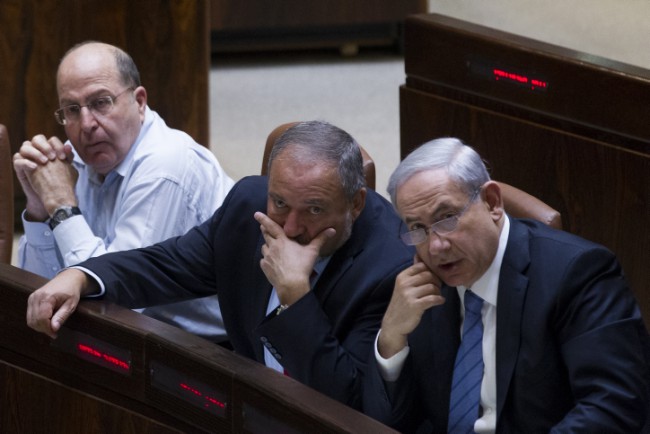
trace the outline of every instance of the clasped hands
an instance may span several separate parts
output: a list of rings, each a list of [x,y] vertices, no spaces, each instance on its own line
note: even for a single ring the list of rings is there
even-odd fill
[[[72,165],[73,153],[70,145],[64,145],[57,137],[52,137],[48,140],[42,135],[37,135],[30,141],[25,141],[18,152],[13,157],[13,166],[27,200],[26,209],[26,216],[29,221],[45,221],[54,211],[58,207],[64,205],[77,205],[75,189],[78,174]]]
[[[307,244],[301,244],[287,237],[282,227],[265,214],[257,211],[254,216],[258,223],[265,241],[261,251],[263,257],[260,262],[261,269],[275,289],[281,304],[291,305],[311,290],[309,279],[322,247],[328,239],[335,235],[336,231],[332,228],[328,228],[322,231]]]

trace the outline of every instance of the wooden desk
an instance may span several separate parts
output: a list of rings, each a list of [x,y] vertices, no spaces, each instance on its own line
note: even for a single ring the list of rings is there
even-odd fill
[[[493,177],[532,193],[562,213],[564,229],[604,245],[616,253],[621,262],[642,309],[646,324],[650,324],[650,228],[647,223],[650,216],[650,123],[645,115],[650,97],[650,71],[431,13],[407,18],[405,29],[405,57],[406,83],[400,88],[401,156],[426,141],[443,136],[456,136],[476,148],[489,165]]]
[[[32,290],[44,283],[44,279],[8,265],[0,264],[0,391],[0,433],[84,434],[103,433],[139,434],[206,433],[396,433],[387,427],[287,377],[188,333],[116,305],[100,301],[83,301],[55,341],[28,328],[25,323],[26,301]]]

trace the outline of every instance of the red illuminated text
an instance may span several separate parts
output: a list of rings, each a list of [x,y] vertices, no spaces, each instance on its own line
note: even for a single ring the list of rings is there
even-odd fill
[[[122,360],[116,357],[102,352],[90,346],[84,344],[78,343],[77,347],[79,351],[87,356],[90,356],[95,358],[100,359],[114,366],[127,371],[130,369],[129,364]]]
[[[209,396],[205,395],[198,390],[192,387],[185,383],[179,383],[180,387],[185,390],[186,390],[195,395],[201,397],[206,401],[204,405],[207,409],[211,404],[217,406],[221,408],[225,408],[226,404],[218,400]]]
[[[497,80],[504,79],[509,81],[516,82],[522,84],[530,84],[532,89],[539,88],[547,88],[547,82],[542,80],[530,78],[527,76],[511,72],[506,71],[501,69],[493,69],[494,78]]]

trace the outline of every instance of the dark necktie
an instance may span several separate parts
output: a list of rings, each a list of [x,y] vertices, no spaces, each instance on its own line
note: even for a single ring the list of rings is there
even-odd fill
[[[470,290],[466,290],[464,297],[465,316],[463,326],[463,337],[457,353],[452,384],[448,425],[448,433],[458,434],[463,433],[473,433],[474,424],[479,416],[480,392],[484,367],[482,355],[482,347],[483,327],[481,313],[483,300]]]

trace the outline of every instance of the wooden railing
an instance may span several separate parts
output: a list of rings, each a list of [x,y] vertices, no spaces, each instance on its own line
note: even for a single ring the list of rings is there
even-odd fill
[[[387,433],[395,431],[285,376],[181,330],[113,304],[101,301],[82,301],[55,340],[27,328],[25,319],[27,298],[31,292],[45,282],[42,278],[8,265],[0,264],[0,399],[0,433],[90,434],[95,433],[256,433]]]

